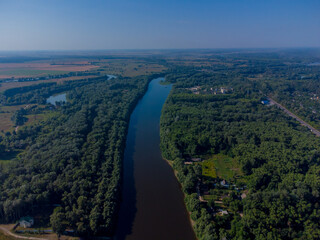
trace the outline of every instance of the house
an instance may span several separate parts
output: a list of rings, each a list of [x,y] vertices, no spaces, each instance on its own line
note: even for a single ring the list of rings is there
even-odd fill
[[[34,220],[33,218],[28,216],[29,217],[22,217],[19,221],[20,226],[24,228],[29,228],[34,224]]]
[[[195,91],[197,91],[201,89],[201,87],[199,86],[195,86],[197,87],[193,87],[189,89],[194,92]]]
[[[183,165],[189,165],[193,164],[193,162],[187,161],[183,163],[185,164]]]
[[[196,86],[196,87],[189,88],[189,90],[191,90],[193,94],[200,94],[200,92],[198,92],[202,89],[201,88],[200,86]]]
[[[194,162],[201,162],[201,158],[192,158],[191,160]]]
[[[218,212],[219,210],[219,214],[220,216],[227,215],[229,214],[227,210],[219,209]]]
[[[242,193],[241,195],[241,199],[243,199],[247,197],[246,193]]]
[[[221,186],[228,188],[229,187],[229,183],[228,185],[226,180],[222,180],[220,183]]]
[[[263,100],[260,102],[264,105],[268,105],[269,103],[269,101],[267,100]]]

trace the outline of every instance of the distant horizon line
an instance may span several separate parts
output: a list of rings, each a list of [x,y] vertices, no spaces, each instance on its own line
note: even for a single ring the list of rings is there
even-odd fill
[[[296,47],[235,47],[213,48],[128,48],[102,49],[28,49],[22,50],[24,49],[15,50],[11,49],[7,50],[0,50],[0,52],[69,52],[84,51],[88,52],[93,51],[91,52],[98,51],[172,51],[179,50],[177,51],[186,50],[267,50],[288,49],[320,49],[320,46],[298,46]]]

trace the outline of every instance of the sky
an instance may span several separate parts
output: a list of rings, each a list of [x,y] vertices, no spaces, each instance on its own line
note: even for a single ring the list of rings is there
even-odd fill
[[[264,48],[293,47],[320,47],[320,0],[156,0],[15,0],[0,0],[0,51],[13,50],[84,50],[117,49],[175,49],[198,48]]]

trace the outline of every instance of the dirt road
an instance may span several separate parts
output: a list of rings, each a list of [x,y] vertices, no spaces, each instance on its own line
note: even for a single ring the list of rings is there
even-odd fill
[[[319,137],[320,135],[320,131],[319,131],[310,125],[294,114],[287,109],[285,107],[278,103],[274,100],[272,98],[268,97],[268,98],[270,102],[270,104],[274,104],[275,105],[281,109],[287,114],[295,119],[299,122],[301,123],[301,125],[305,126],[310,129],[312,133],[313,133],[317,136]]]
[[[27,237],[18,235],[11,232],[5,228],[0,226],[0,230],[6,235],[8,235],[18,239],[22,239],[37,240],[46,240],[48,239],[41,238],[31,237]]]

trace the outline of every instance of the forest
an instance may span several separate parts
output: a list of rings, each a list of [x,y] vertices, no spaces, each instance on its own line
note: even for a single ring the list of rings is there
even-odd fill
[[[46,120],[33,125],[23,127],[16,132],[8,132],[0,137],[0,154],[17,153],[16,157],[7,164],[0,164],[0,223],[15,223],[20,217],[29,215],[34,216],[42,215],[47,218],[56,233],[60,235],[67,229],[73,229],[77,236],[112,235],[120,202],[122,162],[123,154],[130,115],[137,102],[145,93],[151,76],[147,77],[140,77],[130,78],[120,77],[116,79],[110,79],[103,77],[87,80],[68,81],[64,84],[49,83],[5,91],[2,96],[2,103],[8,105],[15,104],[44,103],[46,98],[55,93],[67,92],[68,102],[53,109],[54,114]],[[22,112],[18,111],[14,121],[21,121]]]
[[[287,56],[282,59],[273,60],[274,55],[265,56],[247,55],[226,57],[225,62],[247,61],[252,66],[238,66],[212,65],[208,67],[188,67],[184,65],[171,69],[166,76],[167,81],[175,84],[166,102],[162,113],[160,129],[162,154],[164,158],[171,161],[185,194],[185,202],[194,224],[194,228],[198,239],[320,239],[319,217],[320,183],[320,140],[307,129],[275,107],[260,103],[269,95],[276,96],[284,103],[290,101],[282,87],[290,85],[310,94],[317,90],[319,70],[300,63],[290,67],[282,62],[298,61]],[[292,69],[313,72],[309,80],[302,81],[292,77]],[[286,79],[273,77],[276,73],[286,75]],[[208,169],[212,170],[213,174],[208,174]],[[299,114],[306,117],[310,114]]]

